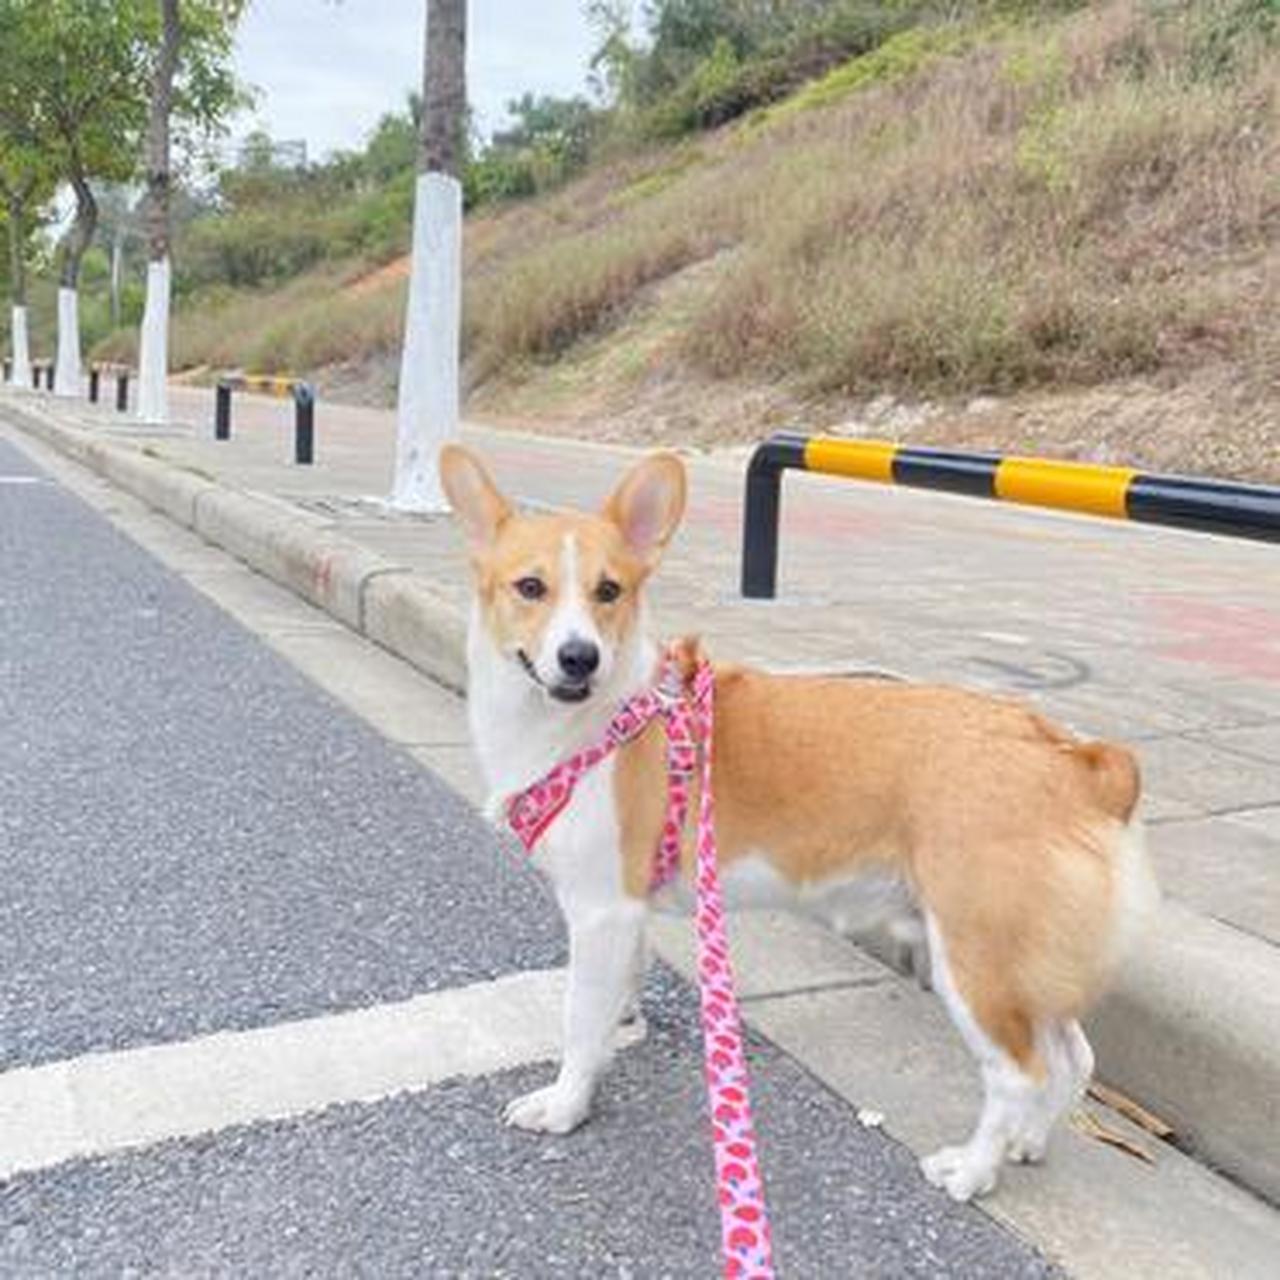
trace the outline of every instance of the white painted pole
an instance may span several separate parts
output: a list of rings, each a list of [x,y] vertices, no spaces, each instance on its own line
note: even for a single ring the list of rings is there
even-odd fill
[[[396,464],[391,505],[403,511],[443,512],[449,509],[439,479],[437,461],[440,448],[458,435],[462,212],[462,188],[456,178],[432,170],[417,177],[410,280],[398,399]]]
[[[29,344],[27,307],[14,305],[11,311],[11,385],[17,388],[28,390],[32,388],[32,377]]]
[[[138,383],[137,418],[147,423],[162,423],[168,420],[167,386],[169,313],[170,307],[170,262],[166,257],[148,263],[145,309],[141,331]]]
[[[59,397],[69,398],[78,397],[82,394],[81,380],[82,373],[78,316],[78,296],[77,289],[61,286],[58,291],[58,323],[54,394]]]

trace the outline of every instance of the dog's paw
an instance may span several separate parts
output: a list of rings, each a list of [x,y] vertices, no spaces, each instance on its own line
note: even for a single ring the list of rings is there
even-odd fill
[[[946,1191],[951,1198],[959,1202],[966,1202],[975,1197],[987,1194],[995,1188],[997,1172],[984,1161],[976,1159],[968,1146],[945,1147],[920,1161],[922,1172],[929,1183]]]
[[[503,1118],[506,1125],[532,1132],[562,1134],[570,1132],[586,1119],[589,1111],[589,1099],[579,1094],[563,1090],[554,1084],[513,1100],[505,1109]]]
[[[1016,1135],[1010,1140],[1006,1152],[1006,1158],[1011,1164],[1038,1164],[1044,1160],[1047,1144],[1047,1135],[1031,1131]]]

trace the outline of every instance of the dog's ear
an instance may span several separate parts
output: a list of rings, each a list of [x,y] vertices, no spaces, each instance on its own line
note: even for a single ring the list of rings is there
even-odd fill
[[[461,445],[449,444],[442,448],[439,458],[440,475],[445,492],[469,542],[475,551],[491,547],[502,524],[512,515],[512,508],[495,486],[487,470],[475,455]]]
[[[650,564],[655,563],[680,521],[684,511],[686,498],[686,481],[684,465],[674,454],[658,453],[647,458],[629,471],[604,507],[603,515],[618,526],[631,549]]]

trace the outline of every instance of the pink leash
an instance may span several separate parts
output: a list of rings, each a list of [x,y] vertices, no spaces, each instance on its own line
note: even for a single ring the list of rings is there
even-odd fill
[[[651,891],[662,887],[678,873],[680,848],[690,800],[690,784],[701,748],[701,783],[696,838],[696,927],[698,942],[698,972],[704,1044],[704,1063],[721,1218],[724,1276],[734,1279],[770,1280],[774,1275],[770,1232],[750,1103],[748,1073],[739,1011],[728,948],[715,835],[712,772],[714,676],[709,662],[698,661],[687,695],[674,661],[665,661],[658,684],[630,698],[612,718],[602,741],[568,758],[507,804],[507,821],[528,852],[567,805],[579,780],[621,745],[637,737],[655,717],[662,716],[667,734],[668,806],[654,864]]]

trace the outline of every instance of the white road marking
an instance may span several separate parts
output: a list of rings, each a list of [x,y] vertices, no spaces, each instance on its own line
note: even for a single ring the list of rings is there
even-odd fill
[[[92,1054],[0,1074],[0,1178],[53,1166],[77,1157],[104,1154],[249,1123],[295,1116],[345,1102],[369,1102],[457,1077],[477,1076],[555,1057],[558,1050],[563,970],[524,972],[370,1008],[243,1031],[221,1032],[189,1041]]]
[[[0,485],[32,485],[44,483],[43,477],[27,475],[0,475]]]

